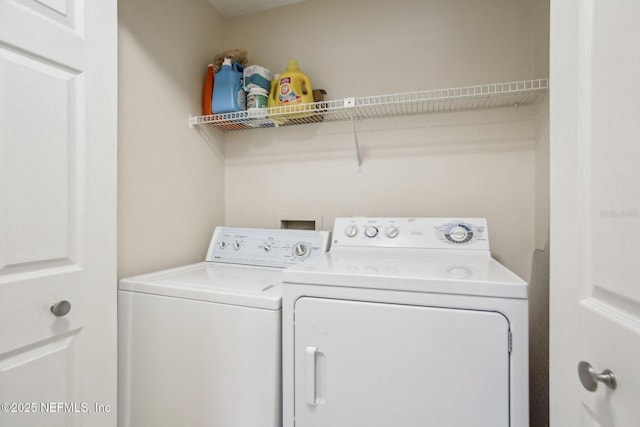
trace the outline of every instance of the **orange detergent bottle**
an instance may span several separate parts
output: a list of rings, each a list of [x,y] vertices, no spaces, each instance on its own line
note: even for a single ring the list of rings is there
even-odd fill
[[[202,106],[202,115],[212,115],[212,101],[214,81],[214,69],[213,64],[209,64],[208,67],[205,79],[203,91]]]

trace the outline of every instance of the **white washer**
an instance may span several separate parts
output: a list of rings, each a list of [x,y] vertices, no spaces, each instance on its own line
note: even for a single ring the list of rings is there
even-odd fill
[[[219,227],[214,232],[205,262],[120,280],[119,290],[119,427],[151,426],[158,427],[192,426],[281,427],[281,285],[283,268],[327,251],[330,233],[310,231],[254,229]]]
[[[284,274],[283,317],[283,427],[414,426],[452,427],[528,427],[528,315],[527,284],[491,257],[485,219],[407,218],[337,218],[330,252],[287,269]]]

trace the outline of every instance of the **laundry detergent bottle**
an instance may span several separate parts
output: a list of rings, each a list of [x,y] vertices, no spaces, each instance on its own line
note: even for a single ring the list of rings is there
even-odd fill
[[[268,103],[268,107],[271,108],[276,107],[280,105],[278,100],[279,86],[278,88],[279,82],[279,78],[280,74],[276,74],[275,73],[274,78],[271,82]]]
[[[209,64],[205,78],[204,86],[203,90],[202,107],[202,115],[212,115],[212,101],[214,82],[214,68],[213,64]]]
[[[278,100],[279,88],[279,74],[275,74],[274,78],[271,82],[270,90],[268,99],[269,117],[276,127],[286,122],[286,117],[282,113],[281,109],[272,109],[280,105]]]
[[[278,106],[294,106],[309,103],[313,103],[313,96],[311,84],[308,77],[300,71],[297,59],[289,59],[286,71],[280,74],[276,82],[275,88],[277,92],[276,102]],[[310,115],[313,111],[311,108],[310,113],[295,114],[295,117],[302,117]],[[305,111],[305,107],[296,107],[291,111]]]
[[[229,58],[225,58],[221,68],[215,75],[215,83],[213,89],[212,109],[214,114],[220,114],[241,111],[245,110],[246,100],[246,95],[243,88],[243,66],[237,62],[232,65]]]

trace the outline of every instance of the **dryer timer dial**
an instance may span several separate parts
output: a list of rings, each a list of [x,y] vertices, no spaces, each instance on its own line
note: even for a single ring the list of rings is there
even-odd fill
[[[472,240],[474,236],[473,228],[471,225],[463,223],[454,223],[448,225],[445,230],[444,236],[450,243],[459,244],[463,244],[468,242]]]

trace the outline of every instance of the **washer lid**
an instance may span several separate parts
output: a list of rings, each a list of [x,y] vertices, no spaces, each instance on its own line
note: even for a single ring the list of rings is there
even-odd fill
[[[128,278],[120,280],[119,289],[123,291],[128,291],[179,298],[274,310],[281,309],[282,284],[282,269],[248,266],[230,265],[204,262],[191,265]]]
[[[528,298],[528,285],[523,280],[485,253],[468,253],[471,251],[451,251],[418,249],[334,248],[328,253],[284,270],[284,282],[333,286],[466,295],[524,299]]]

